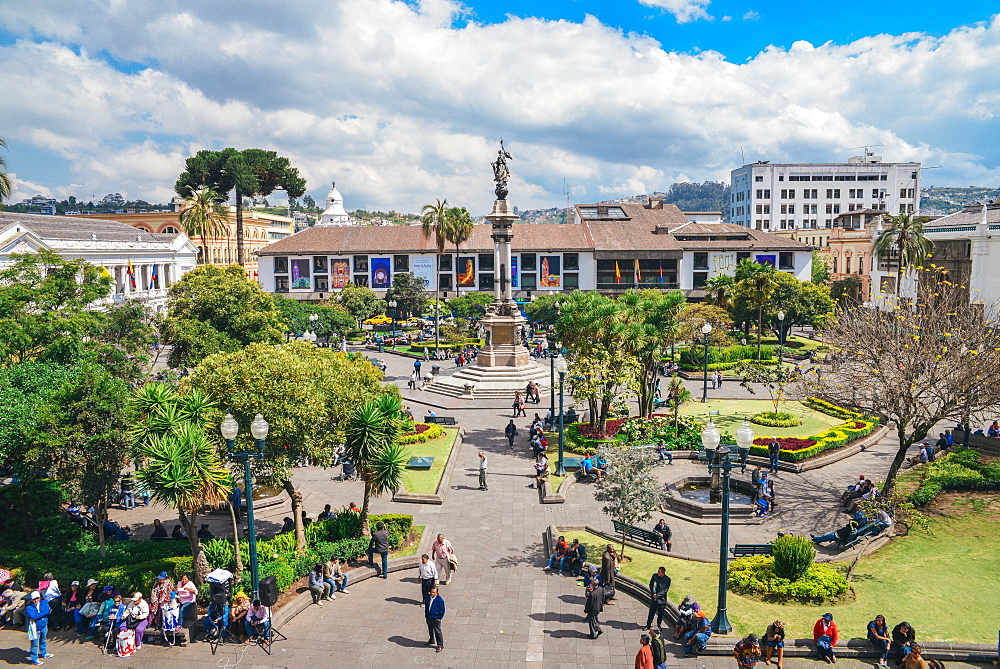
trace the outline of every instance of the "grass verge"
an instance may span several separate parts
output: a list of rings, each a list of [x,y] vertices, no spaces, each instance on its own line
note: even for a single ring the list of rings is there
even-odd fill
[[[429,470],[405,469],[403,475],[403,483],[408,493],[435,494],[458,434],[459,429],[446,427],[444,435],[423,443],[413,444],[406,447],[410,457],[435,457],[434,463]]]
[[[679,413],[691,417],[704,424],[710,416],[721,431],[727,431],[734,435],[742,423],[743,419],[764,411],[773,411],[775,405],[766,399],[752,400],[710,400],[706,403],[696,402],[688,402],[680,408]],[[799,426],[784,428],[751,425],[757,437],[808,437],[824,431],[836,425],[841,425],[845,421],[814,410],[797,401],[786,401],[779,404],[779,410],[797,415],[803,422]],[[709,416],[711,411],[719,411],[718,415]]]

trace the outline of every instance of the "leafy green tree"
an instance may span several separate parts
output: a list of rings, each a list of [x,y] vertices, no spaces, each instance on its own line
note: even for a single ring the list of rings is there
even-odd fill
[[[690,392],[685,386],[682,379],[677,376],[673,376],[670,380],[666,401],[666,405],[673,410],[673,424],[675,435],[677,434],[679,409],[683,404],[691,400],[692,396]]]
[[[9,198],[12,191],[12,183],[10,177],[6,172],[7,166],[6,160],[0,155],[0,207],[2,207],[3,202]],[[0,148],[7,149],[7,144],[4,138],[0,137]]]
[[[830,269],[827,260],[827,255],[822,253],[818,250],[812,250],[811,277],[811,282],[820,285],[825,285],[829,283],[831,278]]]
[[[401,485],[403,472],[407,458],[407,452],[399,446],[397,441],[401,431],[400,411],[401,407],[398,397],[384,395],[378,398],[369,399],[353,410],[347,420],[346,433],[346,449],[350,458],[355,462],[364,485],[363,502],[361,513],[361,527],[364,536],[371,536],[368,518],[370,501],[373,496],[379,496],[397,488]]]
[[[418,316],[425,311],[427,303],[427,293],[422,280],[411,273],[400,273],[393,276],[392,284],[386,292],[385,303],[387,304],[389,300],[395,300],[397,304],[395,316],[396,320],[403,320],[402,316]]]
[[[626,525],[636,526],[650,519],[654,510],[660,509],[663,499],[663,490],[661,485],[652,473],[654,463],[649,451],[633,448],[614,448],[607,451],[605,455],[609,462],[608,475],[598,480],[594,497],[596,501],[605,503],[601,510],[609,517]],[[620,554],[625,556],[625,541],[627,537],[623,532]]]
[[[285,324],[286,331],[300,335],[307,330],[311,330],[318,335],[328,337],[333,334],[345,334],[356,327],[356,322],[353,316],[342,306],[336,303],[324,306],[307,304],[297,300],[284,297],[276,294],[272,296],[277,310],[281,316]],[[319,317],[315,322],[309,321],[309,316],[314,314]]]
[[[344,442],[347,419],[353,409],[368,399],[384,392],[381,382],[382,373],[361,355],[344,353],[293,340],[276,346],[257,343],[235,352],[215,354],[204,359],[181,384],[200,389],[210,396],[220,398],[226,411],[232,414],[242,428],[237,438],[237,449],[255,447],[248,427],[259,412],[270,424],[264,460],[254,463],[255,478],[262,483],[286,489],[291,499],[299,548],[306,546],[301,518],[302,495],[292,481],[292,470],[300,459],[308,459],[318,466],[328,466],[332,461],[333,448]]]
[[[559,307],[567,299],[565,295],[561,294],[546,293],[535,297],[533,301],[525,304],[524,309],[527,318],[532,322],[540,322],[547,325],[555,325],[559,317]]]
[[[168,360],[171,368],[194,366],[212,353],[236,351],[252,343],[277,343],[283,339],[285,325],[274,305],[274,300],[255,283],[247,279],[240,267],[232,266],[224,268],[203,265],[187,273],[169,289],[168,314],[163,323],[163,341],[173,346]]]
[[[482,292],[471,292],[469,293],[463,293],[447,301],[447,309],[453,312],[457,317],[462,318],[469,319],[482,317],[486,310],[486,308],[493,300],[493,294]]]
[[[774,275],[770,297],[764,308],[764,321],[774,324],[776,334],[779,330],[777,315],[778,311],[783,311],[785,316],[784,323],[786,337],[790,328],[795,325],[812,325],[820,328],[832,317],[835,305],[830,295],[830,289],[826,286],[800,281],[789,273],[778,272]]]
[[[186,169],[178,178],[174,190],[183,197],[189,197],[194,190],[207,186],[220,194],[235,191],[236,207],[237,262],[241,267],[244,263],[244,243],[243,216],[244,198],[265,197],[280,188],[290,197],[299,197],[304,194],[306,183],[287,158],[278,156],[276,152],[252,148],[241,150],[227,148],[221,151],[202,150],[186,160]]]
[[[199,263],[209,264],[209,253],[208,238],[230,237],[228,221],[222,202],[224,198],[209,186],[205,186],[191,191],[185,198],[184,208],[179,215],[179,224],[189,238],[194,239],[199,236],[202,241],[202,252],[199,257]]]
[[[764,308],[770,299],[775,287],[776,270],[772,266],[745,259],[737,265],[735,276],[736,281],[735,290],[737,296],[737,303],[733,308],[739,308],[739,302],[749,303],[756,312],[757,330],[757,359],[760,360],[760,345],[763,327],[763,318]]]
[[[356,321],[359,327],[364,320],[383,313],[386,307],[385,301],[379,298],[369,287],[349,284],[339,292],[338,301]]]
[[[727,346],[732,344],[732,340],[727,331],[730,327],[731,321],[729,314],[719,306],[702,303],[686,303],[681,309],[678,315],[678,324],[677,341],[693,345],[703,345],[704,337],[701,329],[706,322],[713,326],[709,336],[709,346]]]
[[[136,458],[145,465],[137,474],[137,478],[149,491],[154,501],[178,510],[180,522],[188,536],[192,554],[196,585],[201,585],[211,568],[198,537],[198,516],[205,505],[220,507],[226,504],[228,494],[231,490],[231,475],[219,458],[217,444],[208,436],[208,419],[216,405],[205,393],[195,390],[181,394],[165,384],[151,383],[136,390],[130,404],[141,416],[129,432]]]
[[[645,417],[651,413],[658,373],[663,357],[673,344],[678,328],[678,313],[687,300],[681,291],[636,290],[630,289],[618,300],[622,308],[621,313],[626,325],[624,348],[636,359],[639,374],[637,381],[640,415]]]
[[[897,273],[895,285],[895,295],[899,296],[902,277],[907,268],[914,268],[924,264],[925,259],[929,257],[934,243],[925,235],[924,224],[930,219],[915,216],[910,212],[902,212],[897,215],[883,214],[883,222],[889,224],[889,228],[883,231],[876,241],[874,250],[878,258],[883,261],[895,260],[897,264]]]

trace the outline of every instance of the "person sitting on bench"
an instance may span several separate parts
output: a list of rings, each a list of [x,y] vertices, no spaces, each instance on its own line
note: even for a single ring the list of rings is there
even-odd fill
[[[809,535],[813,542],[817,543],[821,543],[833,541],[845,542],[850,540],[858,528],[858,523],[852,520],[843,527],[827,534],[819,536]]]
[[[670,551],[672,547],[672,530],[666,523],[664,519],[660,519],[656,526],[652,530],[659,535],[661,551],[662,550]]]
[[[528,486],[532,488],[541,488],[544,481],[548,480],[550,473],[548,460],[543,451],[543,453],[538,454],[534,465],[535,475],[533,484]]]
[[[206,615],[203,619],[203,624],[207,638],[213,640],[217,638],[221,638],[222,631],[228,629],[229,607],[225,602],[213,600],[209,606]]]
[[[658,462],[666,461],[672,465],[673,458],[672,453],[666,446],[662,439],[656,444],[655,450],[658,456]]]

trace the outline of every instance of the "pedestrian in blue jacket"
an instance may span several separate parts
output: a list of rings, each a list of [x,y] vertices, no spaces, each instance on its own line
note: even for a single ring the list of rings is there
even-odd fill
[[[442,630],[442,620],[445,614],[445,603],[442,597],[438,593],[438,587],[432,587],[425,602],[425,614],[429,635],[429,640],[426,645],[431,646],[436,646],[436,652],[441,652],[444,648],[444,642]]]
[[[30,595],[30,602],[27,606],[25,612],[28,622],[28,630],[27,635],[31,644],[29,660],[33,665],[43,665],[41,658],[49,658],[53,656],[47,653],[46,643],[47,639],[47,630],[48,616],[52,613],[47,601],[42,600],[39,591],[33,591]]]

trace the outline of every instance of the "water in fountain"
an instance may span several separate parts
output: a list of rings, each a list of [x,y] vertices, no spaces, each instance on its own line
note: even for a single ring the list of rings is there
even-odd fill
[[[719,502],[710,500],[710,486],[703,484],[688,484],[679,489],[680,495],[683,499],[687,499],[702,504],[721,504],[721,494]],[[730,490],[730,504],[749,505],[753,502],[748,495],[736,491]]]

